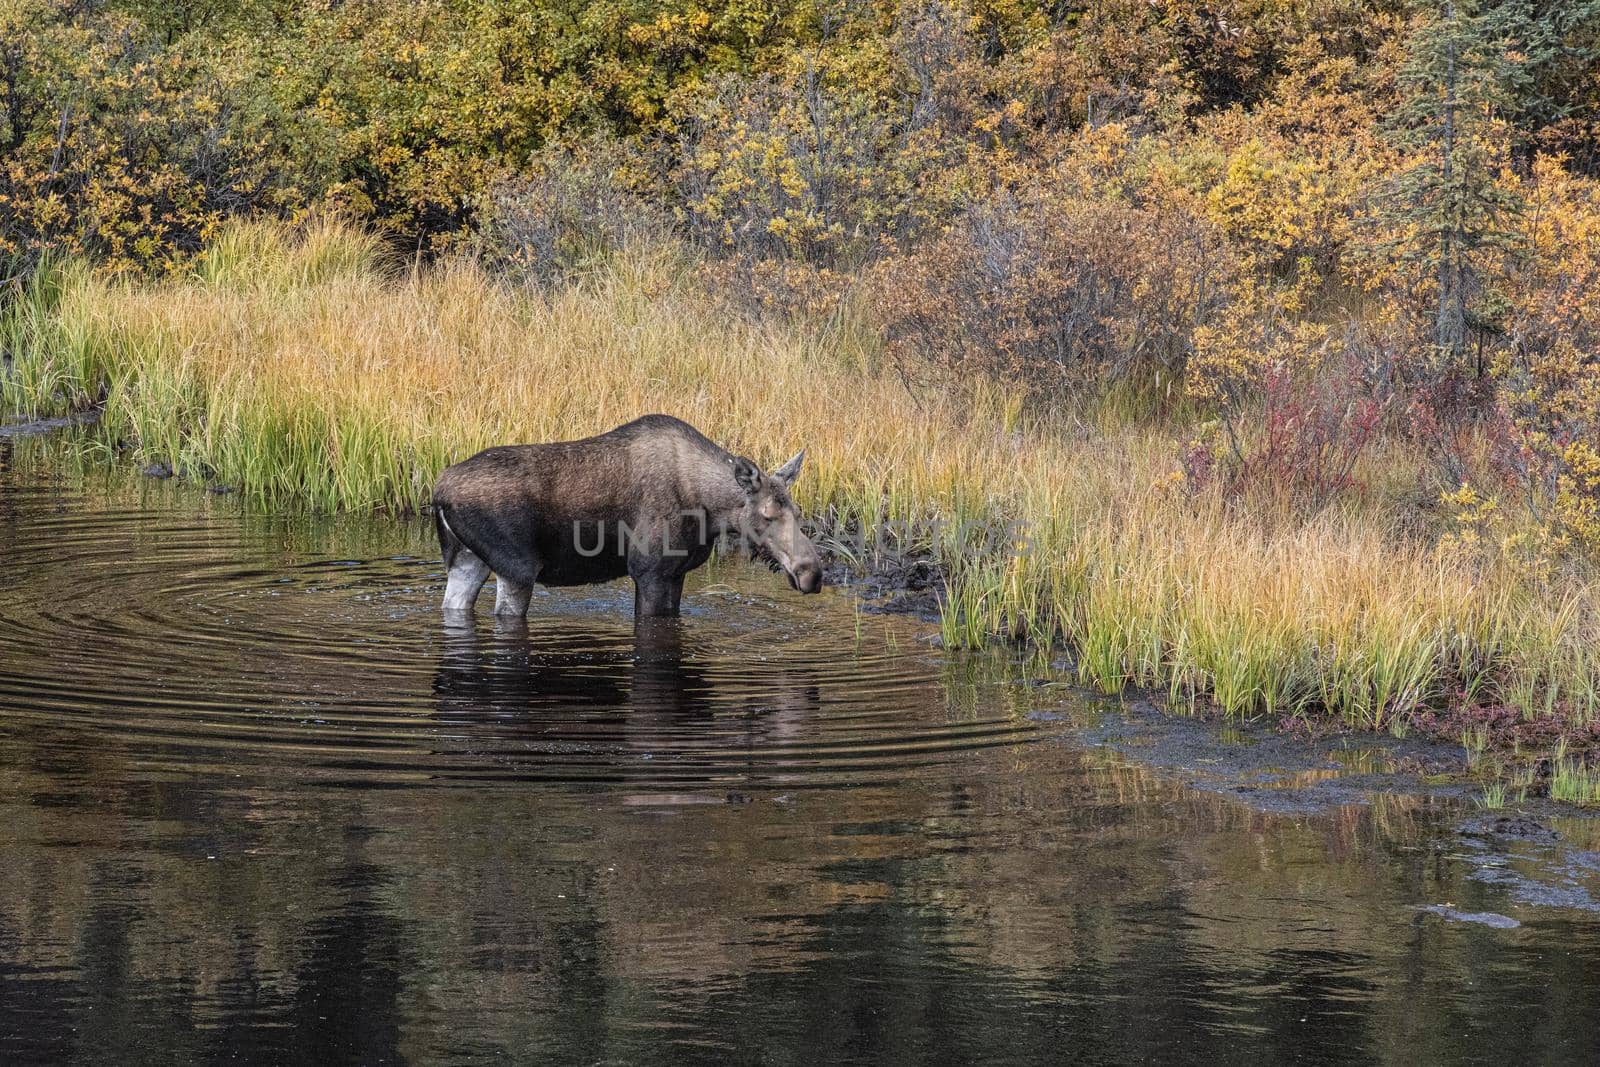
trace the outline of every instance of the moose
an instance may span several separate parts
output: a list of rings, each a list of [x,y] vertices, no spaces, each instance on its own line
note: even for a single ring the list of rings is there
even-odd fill
[[[448,579],[442,605],[446,612],[470,612],[490,573],[497,577],[495,614],[518,617],[526,615],[533,585],[575,586],[631,577],[635,582],[635,618],[678,615],[685,575],[707,561],[718,542],[736,535],[753,555],[785,574],[792,588],[803,593],[818,593],[824,584],[818,550],[800,528],[799,513],[788,492],[804,464],[804,449],[769,475],[745,457],[727,452],[680,418],[647,415],[607,432],[577,441],[492,447],[445,469],[433,493],[433,514]]]

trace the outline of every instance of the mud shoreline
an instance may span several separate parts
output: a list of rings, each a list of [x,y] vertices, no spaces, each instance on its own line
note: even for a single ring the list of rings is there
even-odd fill
[[[0,419],[0,439],[47,434],[51,432],[93,426],[100,418],[98,409],[91,409],[69,416],[42,418],[27,416]]]
[[[1059,740],[1152,770],[1190,790],[1220,796],[1269,818],[1337,818],[1343,812],[1380,809],[1383,800],[1401,798],[1434,812],[1447,837],[1442,847],[1474,866],[1469,878],[1502,889],[1517,905],[1600,912],[1600,818],[1591,811],[1536,797],[1494,811],[1483,808],[1481,789],[1466,778],[1470,768],[1461,747],[1441,741],[1343,730],[1312,737],[1287,731],[1267,720],[1239,722],[1165,712],[1149,696],[1101,697],[1079,691],[1088,713],[1071,715],[1073,729]],[[1509,929],[1520,921],[1497,913],[1461,911],[1446,903],[1423,909],[1443,920]],[[1070,717],[1051,710],[1030,714],[1043,722]]]

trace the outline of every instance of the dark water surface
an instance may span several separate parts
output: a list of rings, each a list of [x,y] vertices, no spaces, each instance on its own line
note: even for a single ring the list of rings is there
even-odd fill
[[[800,599],[762,569],[728,563],[693,583],[683,624],[635,636],[626,586],[537,597],[527,626],[446,627],[436,609],[443,578],[419,523],[244,516],[234,502],[147,481],[66,473],[41,442],[0,442],[0,1063],[941,1062],[1594,1062],[1600,1050],[1600,915],[1526,903],[1482,873],[1516,861],[1463,846],[1460,806],[1404,795],[1294,815],[1266,813],[1078,743],[1076,725],[1099,713],[1064,689],[1024,684],[1017,666],[996,657],[949,658],[930,648],[926,624],[856,612],[847,594]]]

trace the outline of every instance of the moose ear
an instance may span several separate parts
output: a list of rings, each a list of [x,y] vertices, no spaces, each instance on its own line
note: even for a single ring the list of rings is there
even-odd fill
[[[788,461],[773,472],[772,477],[787,488],[792,485],[800,473],[805,457],[805,450],[803,449]]]
[[[735,479],[742,490],[748,494],[753,494],[759,489],[762,478],[760,470],[751,460],[741,456],[734,456],[731,461],[733,466]]]

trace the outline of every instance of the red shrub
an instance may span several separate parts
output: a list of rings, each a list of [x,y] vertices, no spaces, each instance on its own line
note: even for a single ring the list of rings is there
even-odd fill
[[[1354,474],[1358,459],[1380,429],[1387,404],[1376,398],[1358,366],[1348,363],[1310,378],[1297,378],[1282,366],[1269,370],[1262,385],[1259,435],[1246,435],[1230,427],[1226,453],[1219,454],[1215,446],[1194,445],[1183,460],[1190,483],[1202,488],[1218,477],[1229,499],[1271,500],[1309,511],[1320,510],[1346,491],[1359,486]]]

